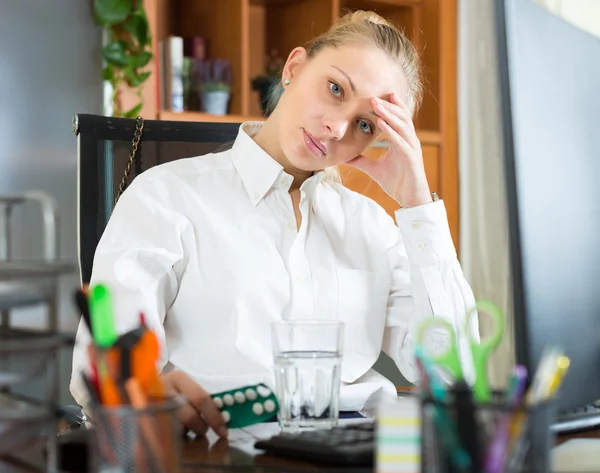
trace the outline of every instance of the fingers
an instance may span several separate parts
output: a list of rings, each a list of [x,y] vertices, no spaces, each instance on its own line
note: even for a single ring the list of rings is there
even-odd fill
[[[221,413],[212,399],[209,393],[187,376],[179,376],[175,385],[176,390],[182,394],[187,400],[190,406],[196,410],[197,414],[202,416],[207,424],[221,437],[226,437],[228,433],[226,423]]]
[[[179,411],[179,418],[184,427],[192,431],[199,436],[204,436],[208,430],[208,426],[193,406],[189,404],[185,404]]]
[[[228,432],[225,420],[208,392],[206,391],[183,372],[175,371],[167,374],[163,377],[166,392],[176,392],[183,396],[187,402],[182,408],[180,412],[180,418],[182,422],[187,428],[192,430],[197,434],[204,435],[210,426],[220,437],[226,437]]]
[[[415,152],[411,146],[403,136],[398,133],[380,116],[377,123],[380,128],[387,136],[391,143],[395,144],[402,152],[406,153]]]
[[[389,125],[394,132],[402,137],[412,148],[420,148],[420,143],[416,134],[410,111],[406,107],[394,94],[390,94],[392,102],[385,101],[374,97],[372,101],[375,112]],[[382,128],[384,132],[386,131]]]

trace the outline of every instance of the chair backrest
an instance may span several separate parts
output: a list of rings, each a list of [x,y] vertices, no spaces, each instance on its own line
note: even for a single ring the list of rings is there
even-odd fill
[[[136,120],[84,114],[74,116],[73,128],[77,137],[78,159],[78,249],[82,283],[90,283],[94,253],[114,207],[114,201],[129,158]],[[235,123],[182,122],[170,121],[144,120],[143,132],[128,183],[145,170],[155,165],[183,158],[197,156],[226,149],[232,144],[237,135],[239,124]]]

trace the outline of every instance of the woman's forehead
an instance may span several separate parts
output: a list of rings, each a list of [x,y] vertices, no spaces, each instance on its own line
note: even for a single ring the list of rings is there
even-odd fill
[[[374,96],[389,100],[389,95],[394,92],[405,100],[407,92],[406,79],[399,64],[377,48],[356,45],[325,49],[316,57],[315,65],[319,68],[320,72],[344,78],[354,89],[355,95],[360,98],[369,98]]]

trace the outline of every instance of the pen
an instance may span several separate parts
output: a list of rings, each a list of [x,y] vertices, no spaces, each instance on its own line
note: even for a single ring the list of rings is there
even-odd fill
[[[157,367],[157,363],[160,355],[160,347],[158,339],[155,332],[149,329],[144,327],[142,335],[138,344],[134,349],[132,354],[133,364],[133,375],[139,382],[144,392],[150,395],[154,398],[162,398],[164,394]]]
[[[114,407],[120,405],[124,402],[122,392],[120,392],[118,383],[120,378],[119,373],[119,366],[120,358],[118,350],[113,347],[108,349],[96,348],[96,354],[98,374],[99,388],[103,405]]]
[[[114,325],[114,320],[112,303],[112,299],[108,289],[105,285],[99,284],[91,288],[88,298],[93,336],[96,344],[101,347],[107,347],[112,345],[117,339],[117,334]]]
[[[93,384],[89,377],[82,373],[81,375],[83,382],[84,385],[90,397],[90,401],[95,405],[99,405],[100,404],[100,400],[98,392],[96,388]]]
[[[98,368],[98,360],[96,348],[94,344],[89,344],[87,348],[89,362],[90,374],[89,372],[90,381],[95,388],[96,392],[100,393],[99,379]]]
[[[508,452],[507,450],[510,438],[510,420],[512,416],[508,414],[501,420],[496,434],[493,438],[486,452],[484,471],[487,473],[502,473]],[[527,369],[521,365],[516,365],[513,370],[507,391],[506,402],[515,407],[520,404],[524,394],[527,377]]]
[[[158,437],[153,425],[152,418],[153,413],[145,413],[141,412],[139,414],[139,420],[142,433],[142,442],[147,441],[149,448],[145,453],[150,456],[147,461],[153,469],[159,468],[162,471],[161,465],[166,466],[166,458],[162,458],[159,462],[153,461],[152,456],[162,454],[168,455],[169,446],[165,446],[167,451],[161,447]],[[125,383],[125,387],[132,407],[137,410],[142,411],[148,407],[148,402],[138,382],[135,378],[129,378]]]
[[[549,390],[549,396],[552,397],[554,396],[560,387],[568,369],[570,365],[570,359],[563,355],[558,357],[556,361],[556,370],[552,379],[550,383]]]
[[[75,293],[75,302],[89,331],[93,339],[93,330],[88,303],[88,299],[85,293],[81,290],[77,290]]]
[[[565,374],[568,367],[568,359],[562,354],[558,348],[553,347],[544,352],[539,363],[531,386],[525,397],[525,403],[530,406],[546,401],[552,396],[552,385],[558,387]],[[525,441],[521,438],[527,422],[525,412],[520,412],[515,415],[514,420],[510,429],[510,438],[509,443],[513,452],[513,457],[508,466],[509,471],[517,471],[524,460],[529,443]]]
[[[480,434],[475,414],[476,409],[471,389],[465,381],[461,380],[456,383],[452,390],[457,413],[456,422],[458,434],[464,446],[470,457],[473,471],[479,472],[481,467],[481,451]]]
[[[534,404],[547,399],[550,394],[550,387],[555,376],[557,361],[562,354],[556,347],[552,347],[544,352],[539,363],[533,380],[529,390],[526,396],[526,402],[529,404]]]
[[[471,467],[471,460],[468,454],[460,443],[457,432],[456,426],[445,408],[436,406],[435,422],[440,434],[441,440],[444,445],[446,454],[450,455],[450,460],[457,471],[462,472],[468,472]],[[416,346],[415,355],[420,361],[423,369],[428,379],[434,401],[445,405],[448,401],[448,396],[431,363],[421,346]]]

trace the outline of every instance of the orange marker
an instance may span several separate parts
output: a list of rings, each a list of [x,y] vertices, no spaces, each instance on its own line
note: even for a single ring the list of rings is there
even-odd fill
[[[149,396],[160,398],[164,395],[162,385],[159,381],[159,374],[157,370],[157,362],[160,355],[160,347],[157,336],[152,330],[145,329],[139,342],[134,348],[132,352],[132,375],[138,380],[143,391]]]
[[[154,453],[160,456],[163,461],[161,465],[164,465],[164,459],[165,449],[161,447],[158,436],[156,431],[150,414],[143,413],[138,416],[143,437],[148,443],[150,453]],[[132,406],[135,410],[142,410],[148,407],[148,402],[146,397],[142,390],[138,380],[134,378],[130,378],[125,383],[125,388]],[[148,459],[151,463],[154,459]],[[164,434],[168,434],[168,432],[164,432]]]
[[[119,352],[115,347],[97,351],[98,368],[100,397],[103,405],[108,406],[118,406],[123,403],[117,385],[118,376],[119,371],[118,364],[120,360]]]

